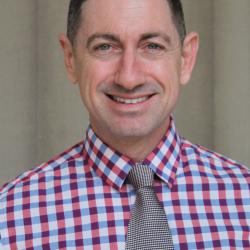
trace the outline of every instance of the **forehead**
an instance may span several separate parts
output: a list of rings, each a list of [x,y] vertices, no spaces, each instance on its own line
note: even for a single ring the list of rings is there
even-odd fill
[[[80,32],[86,35],[90,33],[100,33],[105,32],[121,34],[130,34],[128,35],[150,32],[166,32],[170,35],[176,33],[175,27],[172,21],[171,12],[167,0],[87,0],[82,7],[82,19],[80,27]]]

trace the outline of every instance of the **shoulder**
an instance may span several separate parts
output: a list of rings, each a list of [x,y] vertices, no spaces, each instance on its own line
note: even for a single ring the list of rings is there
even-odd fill
[[[205,147],[195,144],[193,144],[187,140],[183,139],[182,140],[181,155],[183,167],[188,169],[199,172],[199,174],[209,177],[220,179],[236,180],[243,179],[250,184],[250,169],[244,165],[237,162],[223,155],[210,150]]]
[[[62,170],[70,165],[75,163],[76,161],[81,160],[82,162],[82,154],[83,142],[80,142],[69,148],[60,154],[54,157],[50,160],[36,167],[21,174],[11,181],[7,183],[2,187],[0,189],[0,202],[6,200],[6,195],[7,197],[10,193],[17,192],[23,190],[23,187],[26,186],[37,183],[40,181],[42,182],[44,178],[49,178],[50,175],[52,179],[55,175],[55,172],[59,170],[60,174]]]

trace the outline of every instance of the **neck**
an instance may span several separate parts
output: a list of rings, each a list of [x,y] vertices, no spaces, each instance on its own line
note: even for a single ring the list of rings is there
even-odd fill
[[[135,162],[140,162],[144,160],[153,150],[158,144],[164,135],[165,134],[170,122],[170,119],[168,119],[164,126],[162,126],[157,129],[151,133],[143,137],[128,137],[108,136],[106,133],[105,136],[100,136],[97,131],[94,130],[98,137],[112,148]]]

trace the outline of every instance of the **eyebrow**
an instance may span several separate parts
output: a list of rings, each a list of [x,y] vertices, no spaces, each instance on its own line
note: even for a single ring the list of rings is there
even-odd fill
[[[163,38],[163,40],[169,44],[171,44],[171,40],[170,36],[162,32],[147,32],[149,33],[145,33],[141,35],[140,41],[147,40],[152,38],[156,38],[158,37]]]
[[[119,37],[117,35],[110,33],[96,33],[92,35],[88,38],[86,47],[89,48],[90,44],[96,39],[102,39],[115,42],[121,42]]]
[[[86,47],[89,48],[90,44],[96,39],[102,39],[114,42],[118,42],[121,43],[121,41],[120,37],[112,33],[95,33],[88,38]],[[162,32],[148,32],[141,35],[139,40],[140,42],[146,40],[153,38],[155,38],[159,37],[163,38],[163,40],[169,44],[171,44],[171,40],[170,36]]]

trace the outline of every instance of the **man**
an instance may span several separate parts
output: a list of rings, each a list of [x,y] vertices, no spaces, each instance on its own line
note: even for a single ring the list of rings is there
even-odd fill
[[[71,148],[52,160],[24,174],[2,188],[0,195],[0,243],[3,249],[172,249],[250,249],[250,177],[249,170],[229,159],[180,138],[176,130],[171,114],[177,102],[181,86],[188,82],[194,65],[198,46],[198,35],[194,32],[186,34],[181,4],[178,0],[71,0],[69,12],[67,36],[61,34],[60,42],[63,49],[66,67],[70,81],[79,85],[82,99],[89,113],[90,126],[87,131],[85,140]],[[149,203],[145,194],[144,186],[137,188],[133,181],[139,176],[131,174],[136,168],[152,172],[156,176],[152,187],[146,186],[148,196],[155,195]],[[162,220],[153,219],[163,212]],[[147,206],[139,203],[139,198],[146,202]],[[158,210],[154,213],[154,202]],[[139,210],[147,211],[141,214]]]

